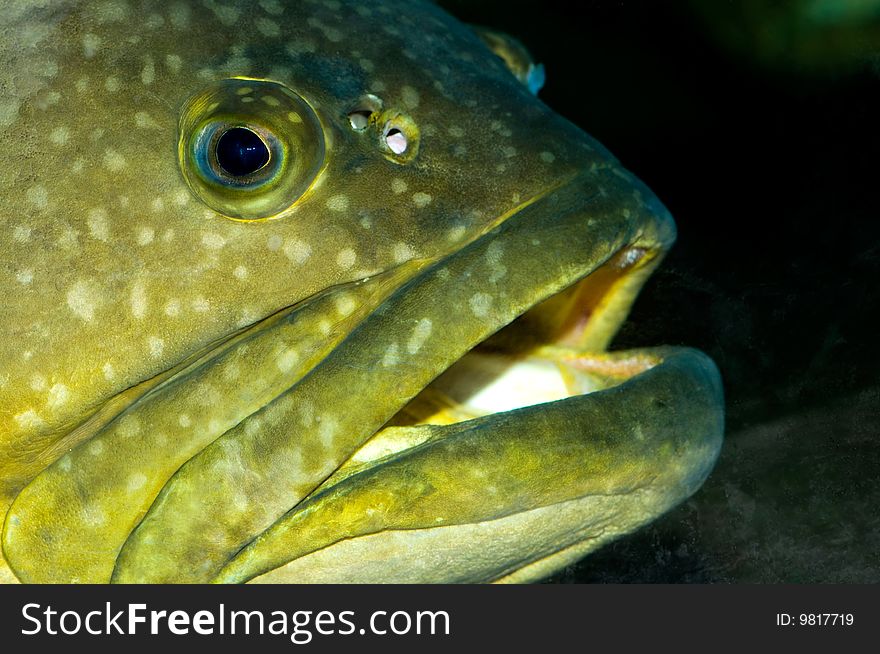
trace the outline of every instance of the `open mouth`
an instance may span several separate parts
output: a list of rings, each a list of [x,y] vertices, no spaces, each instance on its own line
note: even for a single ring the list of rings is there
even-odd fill
[[[669,243],[671,226],[661,220],[621,222],[613,207],[573,183],[526,206],[478,240],[439,262],[413,264],[349,287],[333,289],[300,307],[294,307],[186,363],[36,477],[17,497],[7,516],[2,545],[8,561],[21,580],[102,582],[245,581],[313,555],[384,532],[429,532],[456,525],[499,525],[498,543],[532,519],[553,521],[549,506],[577,515],[600,498],[639,498],[636,506],[603,504],[602,521],[626,514],[629,525],[641,523],[689,495],[709,472],[720,444],[720,387],[711,362],[691,352],[656,351],[610,354],[603,352],[636,294]],[[476,579],[498,579],[564,552],[579,553],[587,532],[572,529],[478,573]],[[611,536],[625,527],[602,524],[601,533]],[[339,555],[370,562],[361,550]],[[222,389],[235,388],[233,402]]]

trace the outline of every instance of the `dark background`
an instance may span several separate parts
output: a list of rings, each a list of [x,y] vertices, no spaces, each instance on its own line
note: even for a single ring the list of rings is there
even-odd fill
[[[880,346],[878,336],[880,285],[880,71],[877,20],[806,29],[795,13],[797,3],[776,2],[773,16],[760,17],[761,0],[749,1],[750,13],[737,14],[736,3],[639,2],[481,1],[450,0],[440,3],[463,20],[500,29],[519,38],[548,69],[541,99],[603,143],[665,202],[677,220],[680,240],[643,293],[614,347],[665,344],[692,345],[709,353],[721,368],[727,395],[727,438],[716,469],[698,494],[656,522],[572,566],[553,580],[567,582],[880,582]]]

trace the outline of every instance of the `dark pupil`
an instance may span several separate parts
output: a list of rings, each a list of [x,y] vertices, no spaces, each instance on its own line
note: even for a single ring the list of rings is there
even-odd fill
[[[259,170],[268,163],[270,155],[267,147],[260,137],[249,129],[237,127],[226,131],[217,142],[216,153],[217,162],[224,171],[235,177],[247,176]]]

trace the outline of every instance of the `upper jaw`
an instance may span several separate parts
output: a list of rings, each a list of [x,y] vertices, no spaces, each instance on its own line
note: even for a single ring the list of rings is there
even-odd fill
[[[209,443],[192,441],[194,415],[173,414],[180,428],[174,439],[157,432],[156,425],[188,388],[247,384],[249,380],[228,381],[228,369],[211,359],[129,409],[44,471],[18,496],[5,521],[4,550],[17,574],[27,581],[107,581],[111,578],[128,581],[194,581],[212,579],[225,560],[304,498],[435,377],[479,343],[541,301],[556,294],[631,249],[660,255],[672,239],[671,219],[643,202],[622,214],[619,186],[632,190],[632,181],[610,173],[604,179],[586,175],[532,202],[474,242],[442,260],[414,271],[400,270],[400,279],[364,286],[363,307],[376,307],[362,317],[345,310],[344,296],[331,293],[320,299],[337,315],[338,335],[327,352],[319,347],[301,361],[299,377],[275,398],[250,397],[254,409],[228,416],[229,427],[214,425],[219,437]],[[316,301],[291,314],[291,323],[314,332],[322,304]],[[261,509],[232,516],[225,512],[231,497],[242,497]],[[246,341],[229,352],[257,347]]]

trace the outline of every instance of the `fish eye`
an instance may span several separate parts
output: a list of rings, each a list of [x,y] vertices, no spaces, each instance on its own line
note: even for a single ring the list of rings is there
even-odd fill
[[[178,146],[181,169],[192,191],[208,206],[226,217],[238,220],[262,220],[282,217],[299,201],[323,169],[325,153],[325,139],[321,123],[311,106],[301,97],[284,85],[271,81],[234,78],[215,83],[188,101],[181,115]]]
[[[268,146],[256,133],[245,127],[233,127],[225,131],[218,139],[214,155],[220,168],[231,176],[238,177],[244,177],[256,173],[270,162],[270,154]]]

